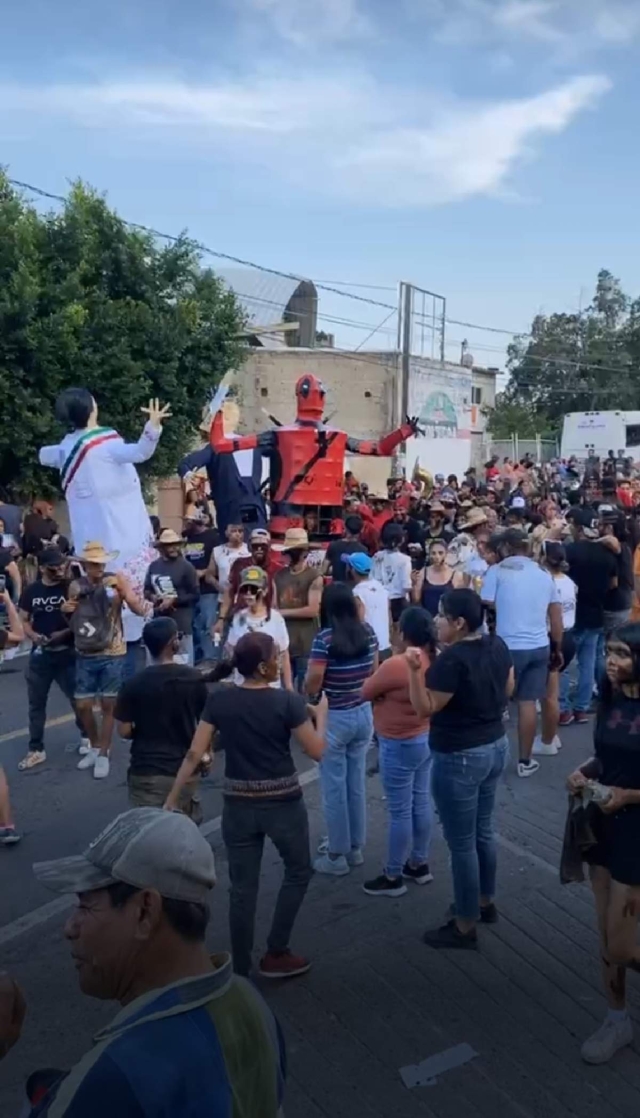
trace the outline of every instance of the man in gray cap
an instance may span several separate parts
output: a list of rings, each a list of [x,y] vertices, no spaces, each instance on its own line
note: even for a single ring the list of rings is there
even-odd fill
[[[168,1113],[227,1118],[231,1110],[241,1118],[277,1118],[282,1099],[284,1058],[279,1030],[266,1004],[246,980],[233,975],[229,954],[210,956],[204,943],[209,914],[208,901],[216,879],[213,851],[194,823],[183,814],[139,807],[116,818],[82,855],[34,865],[35,877],[57,893],[78,895],[78,904],[65,927],[82,992],[101,999],[118,1000],[123,1008],[112,1023],[95,1037],[94,1046],[67,1075],[61,1075],[34,1113],[40,1118],[160,1118]]]

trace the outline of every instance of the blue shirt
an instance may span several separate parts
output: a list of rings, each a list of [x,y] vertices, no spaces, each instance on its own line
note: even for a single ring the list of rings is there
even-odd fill
[[[325,667],[323,690],[327,696],[329,708],[342,710],[355,708],[361,705],[362,701],[360,693],[365,680],[372,674],[375,655],[378,649],[378,643],[374,633],[369,625],[365,625],[368,641],[367,649],[360,657],[347,660],[338,660],[333,658],[329,652],[333,631],[328,628],[320,630],[315,636],[310,653],[310,662],[324,663]]]
[[[529,558],[524,556],[512,556],[495,565],[490,567],[484,579],[481,593],[482,601],[496,605],[496,633],[512,651],[541,649],[549,646],[548,623],[548,606],[560,601],[558,588],[550,574]]]

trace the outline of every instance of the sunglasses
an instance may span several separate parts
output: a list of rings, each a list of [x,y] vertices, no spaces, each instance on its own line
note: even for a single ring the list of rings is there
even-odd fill
[[[245,586],[241,588],[243,594],[256,597],[262,592],[261,588],[253,586]]]

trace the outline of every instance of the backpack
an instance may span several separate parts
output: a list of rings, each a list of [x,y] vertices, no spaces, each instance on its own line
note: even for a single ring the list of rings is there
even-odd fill
[[[70,626],[73,632],[76,651],[81,654],[97,654],[110,648],[115,634],[116,619],[113,607],[114,601],[107,588],[102,584],[95,586],[84,577],[77,581],[79,589],[76,608],[70,619]]]

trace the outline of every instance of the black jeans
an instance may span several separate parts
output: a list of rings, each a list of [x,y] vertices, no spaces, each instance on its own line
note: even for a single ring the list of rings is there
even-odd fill
[[[249,803],[225,800],[222,819],[222,836],[227,850],[230,882],[230,903],[229,916],[234,972],[247,976],[251,970],[255,917],[261,865],[265,836],[271,839],[284,863],[284,876],[277,900],[267,945],[269,951],[279,952],[288,949],[293,926],[312,876],[307,811],[302,798],[296,800]]]
[[[44,736],[47,702],[51,686],[55,682],[75,710],[73,701],[75,688],[75,654],[73,649],[56,652],[48,652],[44,650],[34,650],[30,655],[26,674],[29,710],[29,751],[42,751],[44,747]],[[76,724],[82,736],[84,731],[76,715]]]

